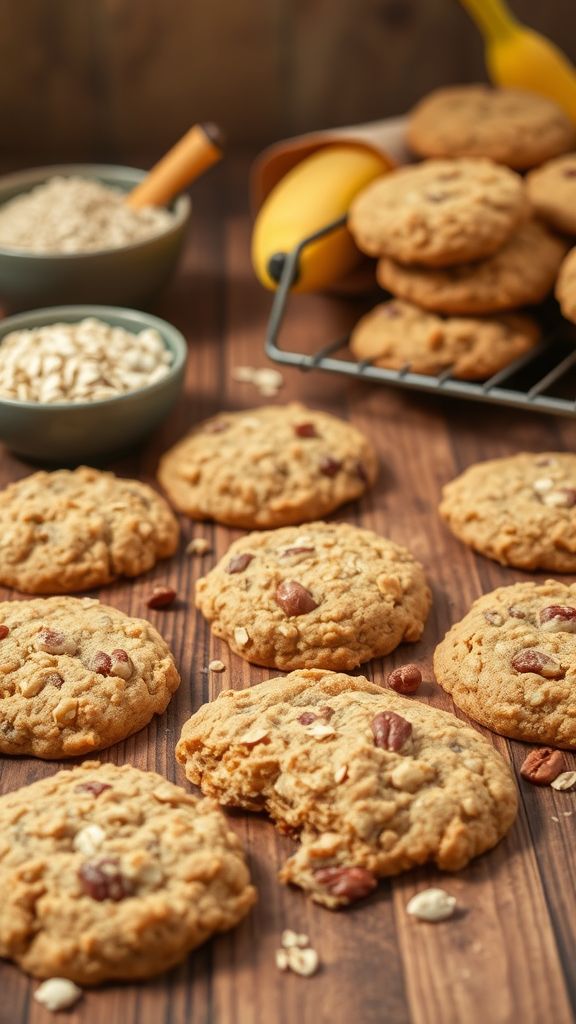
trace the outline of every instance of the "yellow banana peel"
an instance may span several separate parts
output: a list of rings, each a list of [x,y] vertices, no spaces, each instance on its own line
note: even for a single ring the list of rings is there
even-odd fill
[[[252,238],[252,262],[257,276],[265,288],[276,289],[284,256],[305,238],[346,214],[355,195],[374,179],[392,168],[391,160],[363,145],[334,143],[321,148],[305,158],[287,173],[267,196],[256,217]],[[351,272],[363,259],[345,226],[307,247],[301,259],[299,276],[294,291],[314,291],[330,287]]]
[[[485,53],[486,64],[490,77],[496,85],[521,88],[544,95],[556,102],[576,124],[576,69],[561,50],[545,37],[520,23],[510,12],[502,0],[461,0],[484,36],[486,48]]]

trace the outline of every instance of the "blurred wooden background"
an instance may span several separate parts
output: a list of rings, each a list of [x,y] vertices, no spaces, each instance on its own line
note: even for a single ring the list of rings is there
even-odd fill
[[[484,77],[481,42],[473,25],[456,0],[0,0],[1,23],[0,42],[0,156],[17,164],[46,159],[134,159],[158,155],[195,120],[210,119],[223,123],[232,141],[251,147],[320,126],[352,123],[401,112],[425,91],[443,82],[474,80]],[[576,61],[575,0],[510,0],[515,13],[558,41]]]

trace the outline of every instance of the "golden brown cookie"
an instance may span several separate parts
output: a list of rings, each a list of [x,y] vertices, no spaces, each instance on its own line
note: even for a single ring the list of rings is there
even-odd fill
[[[370,442],[352,424],[295,402],[284,406],[267,406],[236,413],[224,412],[202,423],[164,455],[159,465],[158,478],[173,504],[181,511],[195,519],[213,519],[226,525],[258,529],[304,522],[327,514],[346,502],[358,497],[374,482],[377,474],[377,456]]]
[[[564,317],[574,323],[576,323],[576,247],[568,253],[561,266],[557,281],[555,293]]]
[[[505,736],[536,743],[576,749],[576,586],[548,580],[544,583],[524,582],[497,589],[476,601],[464,618],[453,626],[435,652],[434,667],[437,680],[452,696],[456,704],[476,721]]]
[[[442,267],[489,256],[498,250],[528,216],[529,207],[522,178],[513,172],[488,160],[463,159],[459,160],[432,160],[398,169],[376,180],[360,193],[351,205],[348,223],[358,247],[370,256],[388,256],[402,263]]]
[[[144,727],[154,716],[164,711],[180,680],[172,655],[165,641],[148,621],[128,617],[116,609],[87,598],[55,597],[0,603],[0,753],[15,755],[27,754],[49,759],[74,756],[110,746]]]
[[[196,605],[211,623],[214,634],[225,639],[236,653],[250,662],[280,669],[309,668],[351,669],[374,657],[386,655],[403,642],[420,640],[432,598],[421,566],[404,548],[369,531],[344,523],[313,522],[304,526],[250,534],[235,542],[217,566],[197,582]]]
[[[503,564],[526,570],[543,569],[564,572],[576,572],[576,454],[553,453],[521,453],[513,456],[490,460],[473,465],[444,487],[439,513],[457,537],[478,552]]]
[[[225,691],[198,711],[184,726],[176,752],[189,780],[224,804],[269,813],[280,830],[300,837],[301,845],[281,870],[281,880],[302,887],[317,902],[333,909],[370,894],[379,879],[431,861],[444,870],[460,870],[474,857],[495,845],[511,826],[516,813],[517,797],[511,770],[490,743],[456,717],[374,685],[364,678],[314,670],[294,672],[241,691]]]
[[[396,296],[429,311],[446,314],[488,314],[512,309],[541,302],[553,289],[561,262],[567,250],[567,244],[534,220],[520,226],[513,236],[498,252],[484,260],[441,269],[404,265],[387,257],[380,258],[377,267],[377,276],[379,284]]]
[[[143,979],[172,967],[210,936],[238,924],[256,900],[240,844],[217,806],[211,800],[200,800],[156,774],[131,767],[87,762],[0,797],[0,956],[11,959],[37,978],[60,976],[88,986],[110,979]]]
[[[526,178],[526,184],[530,200],[537,214],[553,228],[569,235],[576,235],[576,153],[571,153],[555,159],[532,171]]]
[[[538,94],[518,89],[494,88],[480,84],[455,86],[437,89],[418,103],[409,116],[408,129],[408,142],[413,151],[423,157],[486,157],[519,170],[524,170],[538,165],[573,148],[576,142],[575,129],[565,112],[551,100]]]
[[[503,315],[498,318],[444,317],[425,311],[410,303],[397,299],[379,305],[361,319],[352,332],[350,339],[351,350],[358,360],[367,360],[377,366],[398,370],[407,367],[414,373],[434,375],[449,369],[453,378],[468,380],[484,380],[535,346],[539,339],[539,327],[525,315]]]
[[[0,583],[27,593],[44,594],[63,594],[95,588],[111,582],[118,576],[134,577],[152,568],[158,560],[172,555],[178,546],[179,525],[164,498],[140,481],[120,479],[113,474],[81,466],[73,471],[37,472],[5,488],[0,494]]]

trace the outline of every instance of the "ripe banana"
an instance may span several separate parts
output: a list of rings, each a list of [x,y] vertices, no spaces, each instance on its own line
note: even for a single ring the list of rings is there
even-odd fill
[[[521,88],[544,95],[556,102],[576,124],[576,70],[560,49],[542,35],[524,26],[511,15],[502,0],[460,0],[473,17],[485,38],[486,48],[486,63],[491,78],[497,85]]]
[[[376,177],[391,169],[391,160],[361,145],[334,143],[316,151],[290,170],[270,192],[257,215],[252,236],[252,261],[257,277],[264,286],[272,290],[277,287],[285,255],[305,238],[346,214],[354,196]],[[363,258],[354,244],[347,228],[343,227],[307,247],[301,256],[300,271],[294,290],[299,291],[321,290],[336,283],[354,269]]]

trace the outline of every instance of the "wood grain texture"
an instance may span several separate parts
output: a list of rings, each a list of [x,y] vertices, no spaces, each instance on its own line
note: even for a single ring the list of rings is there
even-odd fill
[[[346,912],[330,913],[276,882],[276,872],[293,845],[261,817],[231,812],[230,821],[247,848],[260,902],[239,928],[208,943],[172,972],[142,985],[112,985],[89,993],[65,1019],[71,1024],[377,1024],[511,1024],[571,1024],[576,1004],[574,899],[576,795],[535,788],[518,778],[521,807],[516,825],[498,847],[455,876],[445,876],[428,866],[382,883],[376,895]],[[382,458],[382,475],[374,491],[336,516],[374,529],[409,547],[424,562],[434,591],[434,606],[422,641],[366,665],[365,673],[379,683],[393,666],[413,659],[424,668],[426,682],[417,699],[446,710],[454,710],[450,698],[434,684],[430,669],[433,646],[476,597],[492,587],[526,577],[474,555],[449,534],[435,513],[441,485],[473,460],[529,448],[575,448],[576,422],[540,418],[347,382],[329,376],[288,371],[279,402],[296,397],[349,419],[370,434]],[[221,408],[241,408],[262,402],[251,386],[232,383],[231,369],[239,364],[266,365],[261,343],[270,300],[250,276],[248,252],[249,226],[243,207],[247,167],[228,161],[197,187],[192,228],[178,283],[158,310],[185,331],[190,343],[186,395],[172,417],[144,449],[111,465],[117,472],[153,481],[157,456],[191,424]],[[114,584],[97,595],[128,613],[148,615],[171,644],[182,673],[182,684],[165,714],[139,734],[99,755],[104,759],[153,769],[185,785],[172,753],[183,722],[203,702],[214,697],[222,686],[244,687],[275,674],[243,663],[215,638],[193,608],[193,583],[225,550],[238,531],[182,520],[183,538],[179,555],[137,581]],[[348,304],[317,296],[294,300],[289,330],[311,348],[348,324]],[[35,984],[10,964],[0,964],[0,1024],[44,1024],[56,1020],[32,1000]],[[310,980],[279,973],[273,954],[284,926],[307,932],[322,959],[322,971]],[[454,919],[435,926],[413,921],[405,912],[406,901],[420,888],[440,884],[456,896],[460,910]],[[27,759],[1,759],[0,789],[7,791],[54,772],[60,765]],[[155,613],[146,610],[145,600],[153,581],[171,581],[183,599],[178,609]],[[0,484],[25,475],[32,469],[3,450],[0,455]],[[481,730],[519,769],[526,747]],[[184,547],[192,536],[207,537],[215,551],[202,558],[185,555]],[[209,674],[206,666],[216,656],[228,667],[224,675]]]
[[[446,82],[479,80],[485,77],[480,36],[456,0],[235,0],[217,0],[211,3],[186,0],[45,0],[0,0],[2,27],[0,35],[0,155],[21,161],[137,158],[143,151],[156,158],[197,120],[218,120],[235,143],[262,143],[320,127],[361,122],[402,112],[425,92]],[[516,14],[563,46],[572,60],[576,61],[576,12],[568,0],[510,0]]]

